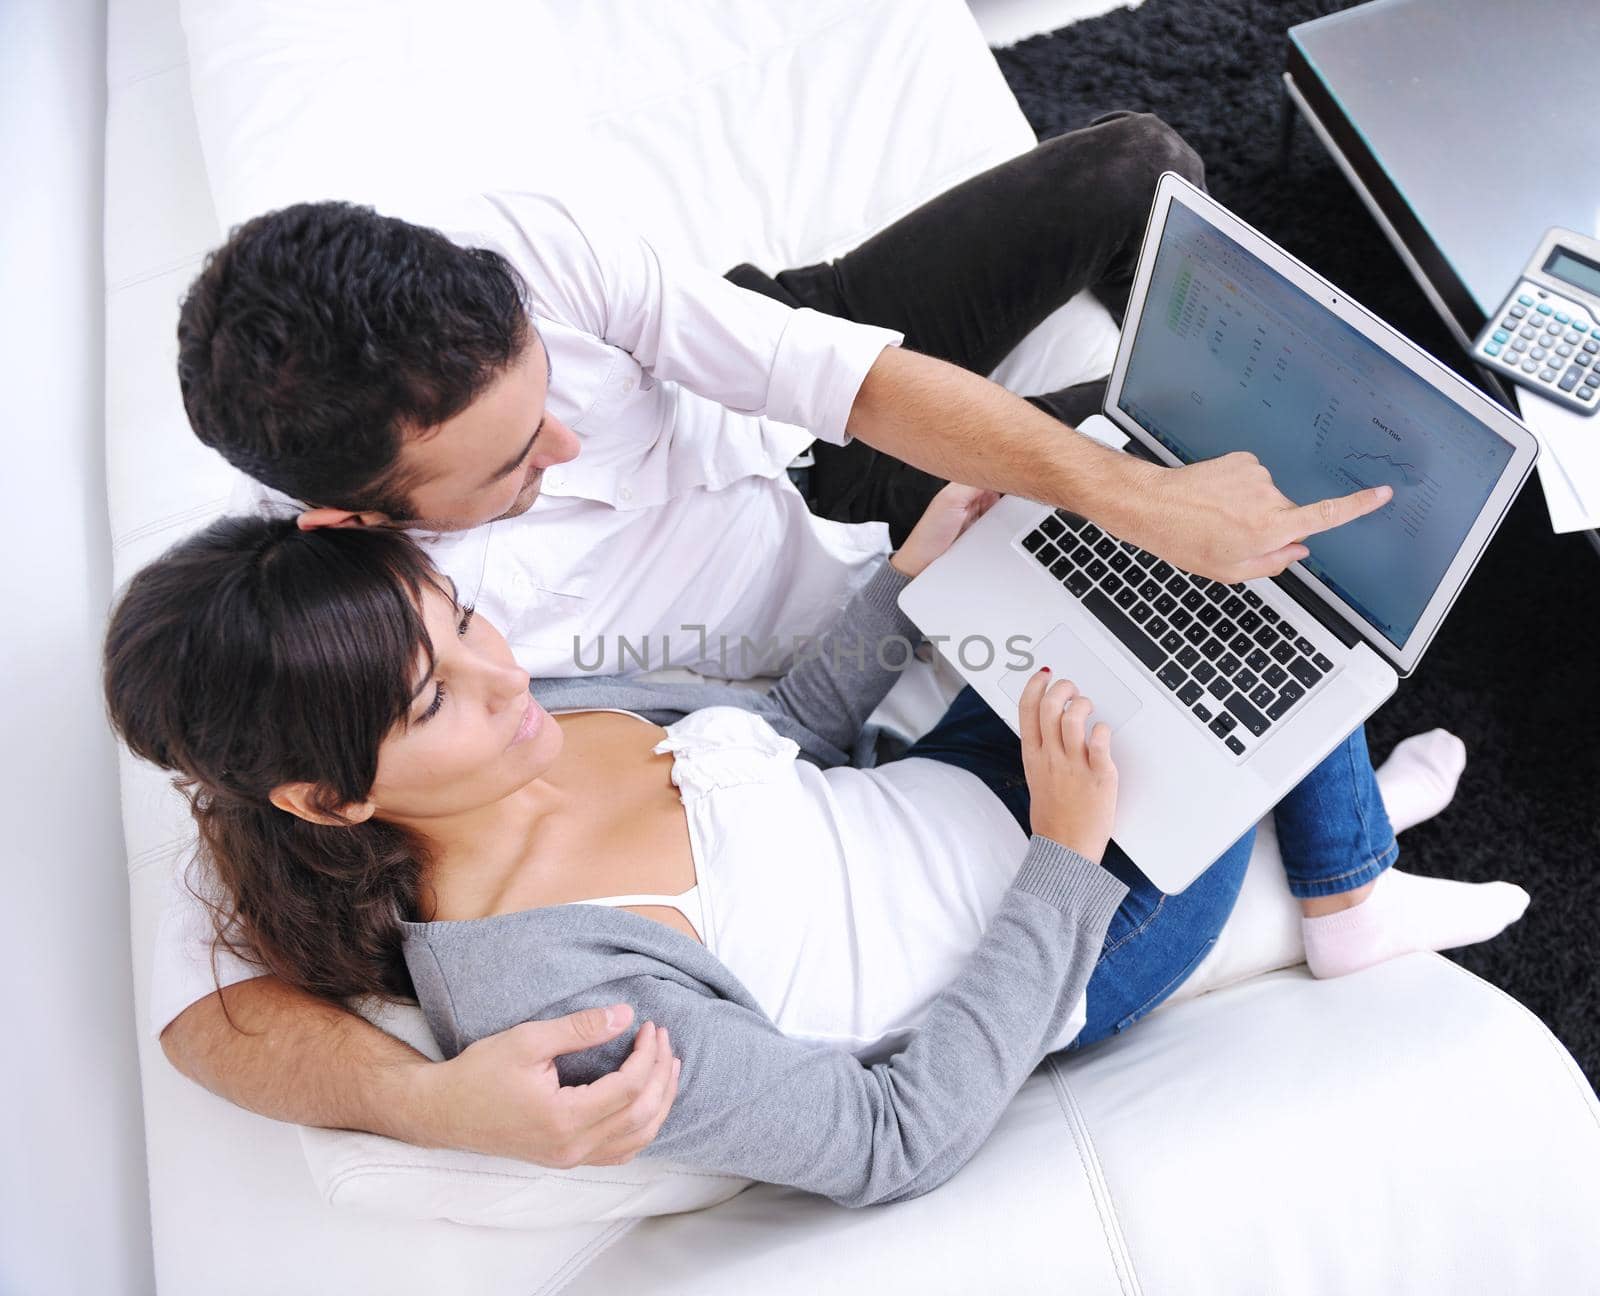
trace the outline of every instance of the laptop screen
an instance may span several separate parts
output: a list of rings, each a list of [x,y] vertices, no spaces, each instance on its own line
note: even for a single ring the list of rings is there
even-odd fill
[[[1408,639],[1511,457],[1513,446],[1267,264],[1176,200],[1168,213],[1124,378],[1118,407],[1186,463],[1248,449],[1269,469],[1279,490],[1298,504],[1384,482],[1395,488],[1391,502],[1376,513],[1305,541],[1311,555],[1302,564],[1398,648]]]

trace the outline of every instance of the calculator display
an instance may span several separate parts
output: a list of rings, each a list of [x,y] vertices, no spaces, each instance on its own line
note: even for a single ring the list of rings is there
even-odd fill
[[[1552,251],[1542,268],[1545,272],[1583,289],[1600,298],[1600,265],[1559,246]]]

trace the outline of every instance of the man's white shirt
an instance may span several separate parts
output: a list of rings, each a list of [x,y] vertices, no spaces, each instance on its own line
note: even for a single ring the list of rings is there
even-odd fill
[[[586,213],[580,221],[561,203],[543,195],[498,193],[480,197],[440,222],[456,242],[499,250],[527,280],[531,314],[551,357],[550,408],[581,440],[578,458],[545,471],[540,498],[526,514],[456,534],[414,534],[437,566],[455,581],[460,596],[503,631],[520,664],[537,677],[686,666],[737,678],[777,668],[798,639],[814,634],[865,579],[889,543],[883,524],[839,524],[812,516],[786,474],[787,465],[815,438],[841,445],[859,386],[884,346],[900,343],[900,334],[788,307],[692,266],[665,266],[647,241]],[[215,979],[209,910],[175,877],[156,947],[150,1023],[156,1032],[217,987],[262,974],[259,966],[217,950]],[[298,509],[299,505],[242,476],[228,511]]]

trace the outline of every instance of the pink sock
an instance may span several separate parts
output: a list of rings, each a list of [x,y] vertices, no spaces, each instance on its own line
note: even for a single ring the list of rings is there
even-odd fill
[[[1307,963],[1313,975],[1321,979],[1342,976],[1412,951],[1452,949],[1490,939],[1521,916],[1530,898],[1520,886],[1500,881],[1476,884],[1416,876],[1391,868],[1380,876],[1370,896],[1354,907],[1321,916],[1301,918]]]

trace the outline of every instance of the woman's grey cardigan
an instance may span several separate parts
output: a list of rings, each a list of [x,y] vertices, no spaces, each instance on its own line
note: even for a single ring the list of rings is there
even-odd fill
[[[1035,836],[1011,886],[962,972],[938,998],[900,1053],[869,1066],[842,1049],[784,1037],[737,979],[698,942],[661,923],[619,909],[587,905],[554,906],[467,921],[406,924],[404,952],[425,1015],[446,1057],[515,1024],[615,1002],[630,1002],[637,1017],[667,1027],[682,1066],[678,1099],[646,1156],[821,1193],[848,1207],[894,1201],[925,1193],[942,1183],[973,1155],[1075,1007],[1097,960],[1111,918],[1127,889],[1098,865],[1053,841]],[[919,637],[895,601],[905,579],[886,564],[852,599],[827,635],[768,694],[612,679],[537,682],[533,691],[551,710],[622,707],[664,724],[706,705],[733,704],[756,710],[820,764],[840,764],[893,680],[904,651],[879,645]],[[563,1083],[590,1082],[620,1065],[632,1045],[632,1034],[557,1062]]]

